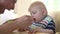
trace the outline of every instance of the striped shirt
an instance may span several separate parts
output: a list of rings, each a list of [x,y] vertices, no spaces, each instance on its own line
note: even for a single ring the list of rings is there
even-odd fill
[[[53,30],[54,34],[55,32],[55,24],[53,20],[50,16],[46,16],[41,22],[37,23],[34,22],[31,26],[29,26],[30,31],[31,30],[41,27],[45,29],[49,29]]]

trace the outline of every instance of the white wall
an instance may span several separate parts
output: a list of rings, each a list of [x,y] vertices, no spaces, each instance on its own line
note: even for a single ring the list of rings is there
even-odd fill
[[[50,16],[55,17],[55,10],[54,8],[57,6],[54,6],[54,0],[18,0],[16,6],[16,10],[15,8],[16,11],[14,12],[18,14],[18,16],[26,15],[24,14],[30,14],[28,12],[28,8],[30,5],[32,3],[36,1],[40,1],[44,3],[47,9],[48,13]],[[53,16],[53,15],[54,15],[54,16]]]
[[[15,11],[16,9],[15,13],[17,13],[19,17],[23,15],[27,15],[25,14],[29,15],[28,10],[29,5],[30,7],[31,0],[18,0],[16,4],[16,8]]]

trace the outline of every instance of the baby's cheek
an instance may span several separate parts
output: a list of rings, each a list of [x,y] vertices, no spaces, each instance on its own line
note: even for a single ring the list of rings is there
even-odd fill
[[[40,18],[38,17],[37,16],[36,21],[40,21]]]

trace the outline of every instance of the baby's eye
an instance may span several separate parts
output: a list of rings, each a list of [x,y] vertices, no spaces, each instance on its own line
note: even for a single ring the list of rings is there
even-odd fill
[[[36,14],[36,12],[31,12],[34,14]]]
[[[37,12],[36,10],[31,12],[34,14],[38,13]]]

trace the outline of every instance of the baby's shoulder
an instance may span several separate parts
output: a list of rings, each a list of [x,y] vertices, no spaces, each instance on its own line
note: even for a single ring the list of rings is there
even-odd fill
[[[47,16],[43,19],[50,22],[50,21],[54,19],[50,16]]]
[[[50,16],[46,16],[43,21],[47,23],[47,24],[54,23],[54,19]]]

